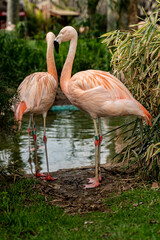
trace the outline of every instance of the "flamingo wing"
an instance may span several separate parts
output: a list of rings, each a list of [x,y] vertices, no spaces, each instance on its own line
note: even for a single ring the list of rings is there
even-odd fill
[[[21,120],[24,113],[32,111],[39,112],[47,111],[52,105],[54,101],[54,97],[52,96],[55,96],[57,87],[57,83],[53,76],[51,74],[43,72],[38,72],[30,75],[26,77],[20,85],[18,89],[19,98],[19,102],[16,107],[15,113],[15,117],[17,120]]]
[[[96,70],[88,70],[77,73],[72,77],[71,81],[72,83],[69,88],[70,96],[69,98],[72,103],[78,107],[89,113],[93,118],[107,116],[133,115],[137,115],[143,117],[149,125],[151,117],[147,110],[135,99],[129,91],[120,80],[119,80],[114,76],[107,72]]]
[[[107,72],[96,70],[86,70],[88,71],[83,71],[76,74],[72,77],[72,80],[77,86],[78,87],[84,91],[91,89],[97,91],[96,88],[98,87],[102,87],[104,90],[105,88],[106,98],[103,99],[106,100],[111,100],[113,101],[121,99],[134,99],[130,92],[128,90],[121,81],[111,74]]]
[[[28,107],[34,108],[35,107],[39,107],[43,98],[47,98],[50,97],[51,94],[56,93],[57,85],[56,81],[53,76],[47,73],[43,73],[39,72],[41,73],[35,73],[30,75],[24,79],[24,80],[20,85],[18,89],[18,91],[20,95],[20,99],[22,99],[26,102]],[[52,95],[52,99],[54,100]]]

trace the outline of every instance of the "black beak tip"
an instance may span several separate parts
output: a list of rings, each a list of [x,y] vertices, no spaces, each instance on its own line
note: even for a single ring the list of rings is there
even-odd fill
[[[54,40],[54,46],[57,53],[59,53],[59,45],[58,41]]]

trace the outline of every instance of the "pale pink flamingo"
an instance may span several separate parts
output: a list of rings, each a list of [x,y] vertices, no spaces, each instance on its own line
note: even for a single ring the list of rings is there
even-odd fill
[[[47,143],[46,130],[46,118],[48,110],[50,109],[54,102],[57,89],[58,85],[58,79],[57,72],[54,59],[53,50],[55,35],[51,32],[49,32],[46,37],[47,45],[47,72],[37,72],[30,75],[25,78],[18,88],[17,92],[19,96],[19,100],[15,107],[15,119],[19,124],[19,131],[20,131],[23,114],[29,113],[30,115],[29,123],[28,127],[29,143],[29,155],[30,153],[30,136],[31,130],[30,128],[31,120],[33,125],[33,136],[35,148],[36,168],[36,177],[43,177],[46,175],[39,173],[37,158],[37,150],[36,131],[34,122],[33,117],[34,114],[42,114],[44,121],[44,135],[43,140],[45,145],[45,149],[47,166],[47,175],[43,180],[54,180],[49,173],[49,167],[47,150],[47,146],[46,141]]]
[[[124,85],[123,83],[110,73],[98,70],[90,70],[82,71],[77,73],[71,77],[72,67],[75,55],[77,45],[77,41],[78,37],[76,30],[71,26],[67,26],[62,29],[59,33],[54,42],[55,48],[58,51],[59,44],[61,44],[61,42],[70,41],[69,51],[64,65],[62,71],[60,79],[60,83],[62,90],[72,104],[90,114],[91,118],[93,119],[95,132],[95,178],[89,179],[89,184],[84,186],[87,188],[92,188],[97,187],[100,183],[101,179],[100,164],[100,150],[102,138],[101,126],[100,121],[100,117],[118,116],[129,115],[135,115],[139,116],[151,125],[151,116],[147,110],[136,100],[133,97],[129,91]],[[98,117],[98,129],[96,120]]]

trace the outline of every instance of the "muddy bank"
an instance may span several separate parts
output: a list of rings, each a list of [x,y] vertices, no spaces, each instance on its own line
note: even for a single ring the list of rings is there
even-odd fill
[[[84,186],[87,182],[87,177],[94,177],[94,167],[90,167],[78,168],[74,169],[60,170],[51,174],[51,176],[56,177],[56,180],[47,182],[42,180],[38,180],[38,181],[34,186],[34,190],[37,189],[40,194],[44,195],[47,203],[53,205],[62,207],[67,213],[72,214],[79,213],[83,214],[92,211],[107,211],[107,209],[104,202],[104,198],[110,197],[113,193],[118,194],[122,192],[130,189],[139,185],[138,180],[135,180],[135,174],[133,169],[123,169],[121,164],[106,164],[102,166],[102,180],[101,185],[94,189],[84,189]]]

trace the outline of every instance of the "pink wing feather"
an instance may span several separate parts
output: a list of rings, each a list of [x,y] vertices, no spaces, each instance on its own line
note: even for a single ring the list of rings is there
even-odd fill
[[[69,88],[70,96],[68,94],[68,97],[72,103],[76,105],[80,108],[90,113],[92,117],[97,115],[102,116],[107,116],[108,111],[108,115],[115,116],[117,110],[117,115],[125,115],[129,114],[138,115],[142,116],[149,125],[151,125],[151,120],[152,118],[148,111],[135,99],[129,91],[124,85],[123,83],[110,73],[98,70],[86,70],[88,71],[77,72],[71,79],[72,83]],[[78,94],[78,98],[76,98],[76,94]],[[114,108],[113,112],[111,108]],[[106,112],[105,109],[109,109]]]
[[[134,99],[130,92],[128,90],[124,85],[124,84],[119,81],[116,77],[107,72],[96,70],[89,70],[81,72],[75,74],[72,78],[71,80],[76,82],[82,90],[87,90],[95,88],[101,86],[103,86],[109,94],[110,96],[110,100],[115,101],[113,100],[124,99]]]
[[[21,101],[16,105],[15,114],[15,118],[17,121],[22,119],[23,114],[31,111],[37,113],[43,113],[44,109],[45,109],[46,113],[52,105],[54,101],[54,95],[56,94],[57,84],[56,80],[54,78],[51,74],[44,72],[38,72],[30,75],[25,78],[18,88],[19,100]],[[43,109],[44,105],[45,103],[45,108]],[[42,106],[39,105],[41,104]]]

